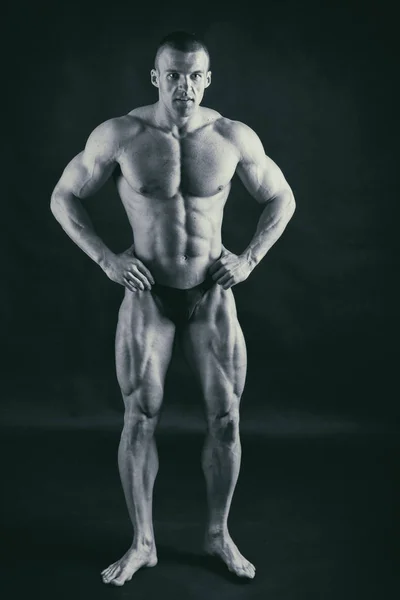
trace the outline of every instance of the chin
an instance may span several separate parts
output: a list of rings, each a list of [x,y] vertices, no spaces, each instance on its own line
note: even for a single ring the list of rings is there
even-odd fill
[[[188,105],[184,105],[177,103],[175,105],[175,110],[180,114],[188,114],[192,112],[197,108],[197,106],[195,102],[193,102]]]

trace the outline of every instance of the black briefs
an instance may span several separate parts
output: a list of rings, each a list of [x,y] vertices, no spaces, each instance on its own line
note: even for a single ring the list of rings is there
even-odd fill
[[[192,288],[186,289],[180,289],[162,285],[156,282],[151,288],[151,292],[154,296],[158,306],[165,316],[166,316],[178,326],[183,325],[190,320],[198,304],[205,294],[215,283],[211,276],[207,276],[207,278],[200,284]]]

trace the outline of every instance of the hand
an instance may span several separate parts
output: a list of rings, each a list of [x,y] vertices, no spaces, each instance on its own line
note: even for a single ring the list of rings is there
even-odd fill
[[[253,268],[247,258],[242,255],[236,255],[224,248],[223,249],[223,255],[209,268],[209,272],[216,283],[220,285],[225,290],[247,279]]]
[[[154,279],[151,273],[143,263],[139,259],[134,256],[132,247],[118,255],[114,255],[109,261],[104,271],[111,280],[124,286],[128,289],[133,292],[140,290],[151,290],[151,285],[155,283]]]

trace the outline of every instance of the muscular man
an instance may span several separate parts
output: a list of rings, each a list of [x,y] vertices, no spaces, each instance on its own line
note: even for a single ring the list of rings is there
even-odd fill
[[[53,192],[50,210],[72,240],[97,263],[111,280],[126,287],[120,310],[116,336],[116,358],[117,376],[125,406],[124,424],[118,452],[119,470],[133,530],[133,543],[124,556],[102,572],[103,582],[122,586],[140,567],[157,565],[157,558],[152,519],[152,492],[159,464],[154,435],[163,396],[163,386],[176,334],[201,387],[206,409],[208,431],[202,457],[208,500],[208,520],[205,535],[205,551],[221,558],[231,571],[242,577],[254,578],[255,568],[239,551],[228,533],[227,519],[240,467],[239,405],[246,374],[246,347],[237,317],[232,287],[245,280],[283,232],[294,211],[295,204],[293,194],[280,169],[265,153],[260,139],[247,125],[226,118],[214,110],[200,106],[204,92],[211,82],[209,55],[205,45],[193,35],[179,32],[168,35],[159,45],[150,81],[158,90],[158,100],[155,104],[134,109],[126,115],[111,119],[98,126],[89,137],[85,149],[68,164]],[[133,231],[133,246],[121,254],[114,254],[96,234],[81,201],[96,192],[112,174]],[[237,255],[224,248],[221,241],[221,227],[224,207],[236,171],[249,192],[263,207],[255,234],[243,254]]]

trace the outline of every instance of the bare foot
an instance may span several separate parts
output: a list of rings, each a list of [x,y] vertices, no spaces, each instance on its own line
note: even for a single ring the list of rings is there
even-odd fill
[[[143,567],[152,567],[156,565],[158,561],[154,543],[151,547],[130,548],[121,559],[112,564],[101,573],[103,582],[107,584],[110,583],[114,585],[121,586],[127,581],[131,580],[134,573]]]
[[[227,566],[230,571],[241,577],[252,579],[255,577],[255,568],[239,551],[237,547],[234,543],[228,532],[224,533],[206,535],[204,548],[207,553],[214,556],[218,556]]]

